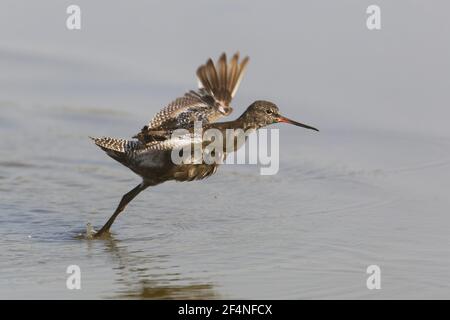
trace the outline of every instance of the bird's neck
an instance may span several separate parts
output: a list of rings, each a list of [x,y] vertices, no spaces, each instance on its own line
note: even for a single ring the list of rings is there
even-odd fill
[[[210,124],[209,128],[215,128],[220,130],[233,129],[241,129],[245,131],[253,129],[254,130],[259,128],[255,122],[251,120],[249,116],[248,118],[245,112],[240,116],[240,117],[232,121],[214,123]]]

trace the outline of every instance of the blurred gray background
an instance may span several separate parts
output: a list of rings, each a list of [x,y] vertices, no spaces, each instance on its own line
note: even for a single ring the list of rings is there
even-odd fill
[[[132,1],[0,1],[0,173],[0,297],[79,298],[131,297],[138,298],[449,298],[450,227],[448,190],[450,186],[449,117],[449,9],[448,1]],[[217,58],[223,50],[230,55],[238,50],[252,59],[234,102],[236,118],[254,99],[274,100],[286,116],[321,128],[320,135],[280,126],[281,164],[278,176],[260,177],[257,168],[226,167],[208,181],[190,184],[166,184],[139,197],[116,224],[116,238],[109,243],[73,239],[89,220],[97,226],[108,217],[123,193],[139,182],[136,177],[93,146],[86,136],[131,137],[162,107],[196,85],[195,69],[209,57]],[[83,291],[65,290],[66,266],[78,263],[83,271]],[[382,271],[382,289],[370,291],[365,287],[367,265],[378,264]],[[66,9],[71,3],[81,6],[81,30],[66,30]],[[366,8],[373,3],[381,7],[381,31],[368,31]]]

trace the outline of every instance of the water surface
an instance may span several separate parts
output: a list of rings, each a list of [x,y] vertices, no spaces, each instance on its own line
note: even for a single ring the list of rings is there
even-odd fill
[[[92,298],[219,298],[304,299],[355,298],[449,298],[450,288],[449,190],[450,186],[449,71],[448,21],[444,2],[430,8],[418,2],[380,2],[385,19],[380,33],[369,33],[364,24],[365,5],[359,1],[286,3],[282,8],[272,3],[232,4],[228,2],[187,4],[139,3],[133,8],[111,3],[107,14],[101,4],[79,1],[86,18],[81,31],[73,34],[63,28],[65,5],[43,0],[38,6],[24,1],[8,1],[8,11],[0,10],[0,257],[0,298]],[[92,143],[88,136],[130,137],[136,133],[159,108],[195,85],[194,73],[196,66],[210,56],[237,49],[253,58],[234,104],[237,117],[254,99],[272,99],[287,116],[320,128],[320,134],[279,124],[281,161],[278,175],[261,177],[257,166],[223,166],[208,180],[189,183],[166,183],[143,192],[114,223],[112,239],[93,241],[78,238],[89,221],[97,228],[110,216],[122,195],[140,182],[139,177],[111,159]],[[73,264],[81,266],[82,290],[66,289],[66,267]],[[368,290],[366,268],[375,263],[382,270],[382,290]],[[207,29],[199,17],[215,20]]]

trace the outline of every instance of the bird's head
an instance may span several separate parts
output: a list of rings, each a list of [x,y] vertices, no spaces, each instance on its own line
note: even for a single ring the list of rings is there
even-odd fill
[[[280,115],[278,107],[274,103],[267,101],[260,100],[256,101],[250,105],[241,117],[247,123],[251,126],[257,129],[275,123],[286,123],[291,124],[308,129],[319,131],[319,130],[315,128],[292,120]]]

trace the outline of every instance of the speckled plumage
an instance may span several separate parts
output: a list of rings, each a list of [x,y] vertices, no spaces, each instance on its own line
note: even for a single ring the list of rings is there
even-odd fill
[[[228,115],[232,112],[231,101],[236,93],[250,58],[246,57],[239,63],[239,53],[235,54],[228,64],[225,52],[219,59],[216,65],[209,58],[206,64],[200,66],[197,70],[197,75],[199,82],[199,89],[196,91],[191,90],[183,96],[178,98],[170,103],[160,111],[134,137],[144,143],[157,140],[162,140],[170,136],[173,130],[183,128],[187,129],[192,127],[196,121],[201,122],[202,125],[216,121],[222,117]]]
[[[139,193],[147,188],[170,180],[181,181],[199,180],[210,176],[216,172],[220,162],[208,163],[201,157],[199,162],[183,163],[175,163],[172,158],[172,152],[180,150],[189,144],[194,151],[194,146],[201,146],[202,150],[210,142],[202,140],[202,133],[197,132],[193,126],[194,121],[202,121],[202,129],[216,129],[222,132],[222,136],[228,140],[226,130],[231,129],[254,130],[274,123],[281,122],[289,123],[309,129],[316,129],[281,116],[276,105],[267,101],[255,101],[237,120],[218,123],[214,121],[232,111],[229,104],[236,91],[242,76],[248,57],[239,65],[237,53],[228,65],[226,61],[226,56],[222,55],[216,68],[210,60],[198,69],[197,74],[203,85],[198,92],[191,91],[183,97],[177,99],[162,110],[135,136],[137,140],[116,139],[108,137],[96,138],[90,138],[112,158],[126,166],[141,177],[143,181],[133,189],[124,195],[114,213],[102,228],[98,231],[94,237],[100,237],[107,233],[116,218],[124,209]],[[226,157],[226,152],[236,150],[226,150],[226,146],[232,145],[235,149],[240,147],[235,136],[231,136],[232,141],[223,141],[223,151],[219,151],[219,156],[223,161]],[[186,129],[182,135],[172,135],[174,129]]]

